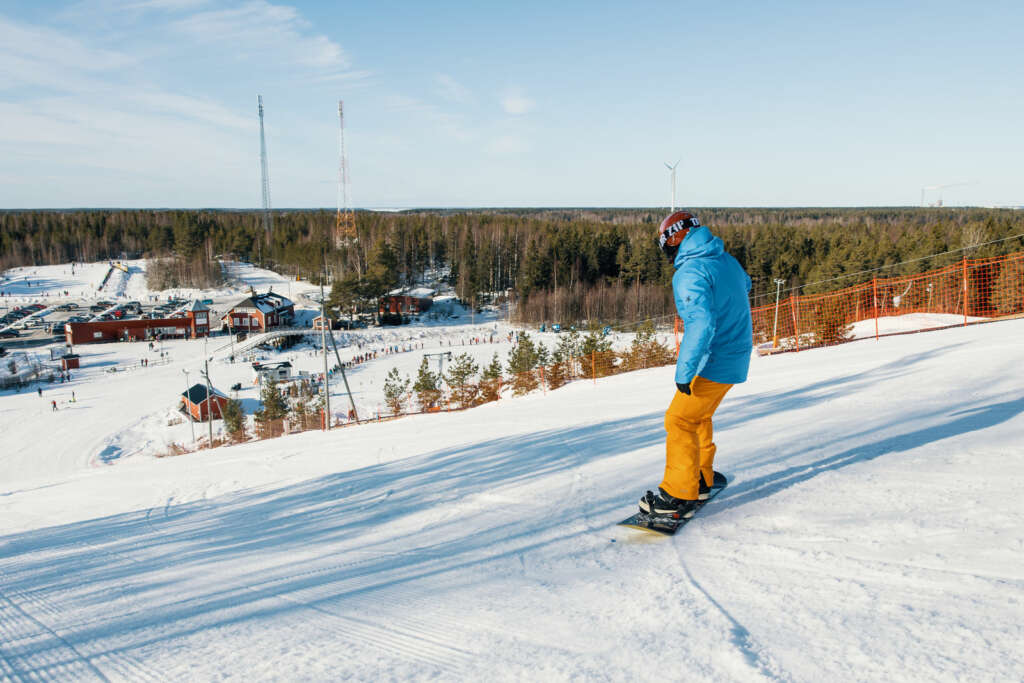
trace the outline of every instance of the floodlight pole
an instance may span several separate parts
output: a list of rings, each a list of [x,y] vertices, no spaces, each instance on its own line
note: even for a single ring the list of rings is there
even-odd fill
[[[331,417],[329,391],[328,363],[327,334],[327,330],[328,322],[326,312],[325,297],[323,280],[326,276],[326,257],[325,260],[325,269],[324,276],[321,277],[320,289],[321,295],[321,324],[323,355],[324,379],[324,418],[325,430],[329,431],[331,426],[330,423]]]
[[[196,439],[194,426],[194,422],[192,419],[191,410],[188,404],[190,401],[190,387],[188,379],[189,373],[187,369],[182,369],[182,371],[185,375],[186,379],[186,390],[185,394],[186,398],[186,409],[192,433],[193,443],[195,443]]]
[[[775,278],[774,282],[777,286],[776,305],[775,310],[773,330],[773,348],[777,348],[778,346],[777,326],[781,287],[785,280],[783,279]]]
[[[200,374],[205,378],[207,394],[208,424],[209,444],[208,448],[213,448],[213,439],[212,422],[213,418],[212,413],[212,390],[208,374],[208,356],[204,361],[204,372]]]

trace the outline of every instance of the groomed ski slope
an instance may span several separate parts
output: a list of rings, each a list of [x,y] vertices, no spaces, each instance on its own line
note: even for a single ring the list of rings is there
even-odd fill
[[[823,681],[1019,680],[1024,670],[1024,457],[1023,319],[755,359],[749,381],[726,396],[717,420],[718,467],[733,478],[730,487],[675,538],[660,538],[614,526],[661,477],[663,411],[673,391],[671,367],[632,373],[452,414],[421,416],[333,432],[306,434],[163,460],[139,459],[20,485],[0,482],[0,679],[205,680],[220,678],[300,680],[772,680]]]

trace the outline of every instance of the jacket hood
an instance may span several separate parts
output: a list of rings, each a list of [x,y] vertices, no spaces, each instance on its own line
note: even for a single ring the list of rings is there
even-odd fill
[[[673,265],[678,270],[688,259],[705,257],[716,257],[724,253],[724,243],[720,238],[713,235],[708,227],[703,225],[690,231],[680,246]]]

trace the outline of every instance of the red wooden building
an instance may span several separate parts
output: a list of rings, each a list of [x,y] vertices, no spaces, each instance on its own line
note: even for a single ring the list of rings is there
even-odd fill
[[[262,332],[275,327],[292,324],[294,317],[294,303],[287,298],[281,295],[268,292],[264,294],[255,294],[239,302],[225,315],[221,317],[222,327],[234,333],[241,332]]]
[[[209,309],[203,304],[195,300],[188,308],[182,310],[177,317],[153,319],[128,319],[104,321],[95,321],[65,324],[65,335],[67,343],[73,345],[100,342],[125,341],[144,341],[162,338],[192,338],[209,335]]]
[[[421,288],[407,292],[400,290],[393,291],[380,300],[379,313],[405,314],[416,315],[428,311],[433,302],[432,297],[433,290]]]
[[[181,394],[181,401],[186,411],[194,421],[206,421],[212,410],[213,419],[222,419],[226,403],[230,399],[213,388],[212,393],[208,400],[206,385],[197,383]]]

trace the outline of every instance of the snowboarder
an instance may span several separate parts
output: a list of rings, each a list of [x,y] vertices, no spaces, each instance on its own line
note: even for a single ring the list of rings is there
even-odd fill
[[[51,402],[52,408],[52,412],[55,411],[57,411],[57,404],[56,400],[52,400]]]
[[[689,212],[676,211],[663,220],[659,229],[658,244],[676,268],[672,285],[677,311],[685,326],[675,371],[676,391],[665,416],[666,442],[666,467],[657,495],[650,491],[640,500],[641,512],[657,515],[675,515],[684,519],[692,516],[714,483],[713,463],[716,449],[712,439],[712,416],[733,384],[746,382],[752,348],[752,324],[748,296],[752,281],[734,257],[725,252],[723,242]]]

